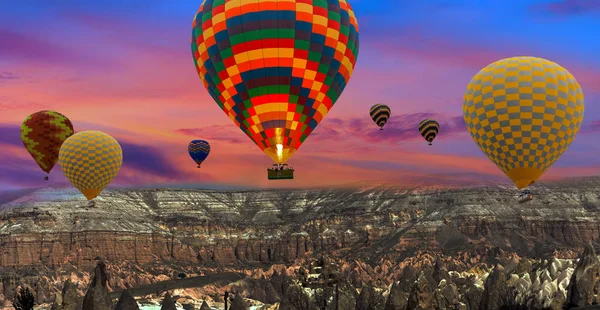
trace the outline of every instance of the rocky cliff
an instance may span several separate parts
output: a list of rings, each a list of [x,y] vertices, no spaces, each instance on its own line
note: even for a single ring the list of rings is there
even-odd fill
[[[78,265],[90,263],[99,256],[107,260],[125,260],[142,264],[165,259],[192,263],[212,262],[226,265],[237,262],[289,262],[310,252],[341,250],[347,255],[365,258],[373,262],[390,255],[409,255],[420,248],[447,253],[487,245],[526,256],[551,255],[555,249],[579,249],[589,242],[597,239],[600,232],[600,177],[552,183],[534,187],[536,199],[528,204],[517,204],[513,188],[500,186],[456,189],[401,189],[383,186],[368,188],[346,189],[244,191],[216,191],[168,189],[108,190],[101,195],[95,208],[88,208],[78,193],[72,190],[57,189],[39,190],[0,206],[0,266],[57,266],[67,263]]]
[[[104,191],[94,207],[90,209],[77,191],[62,189],[47,189],[24,193],[0,205],[0,292],[10,299],[21,276],[43,273],[50,276],[38,281],[40,300],[52,301],[54,293],[63,288],[57,283],[66,276],[90,281],[82,270],[91,270],[98,256],[112,265],[119,277],[112,287],[124,288],[155,281],[181,266],[201,267],[210,270],[250,270],[264,264],[291,266],[320,252],[340,260],[355,272],[347,274],[358,288],[373,280],[375,286],[390,285],[398,281],[404,267],[435,263],[435,256],[445,257],[448,268],[462,272],[484,263],[492,266],[511,253],[519,257],[540,258],[575,258],[590,241],[595,245],[600,232],[600,178],[588,178],[547,183],[532,187],[537,199],[527,204],[516,203],[516,190],[508,186],[493,186],[462,188],[403,188],[385,185],[350,188],[293,190],[227,191],[168,189],[117,189]],[[207,271],[196,270],[196,275]]]

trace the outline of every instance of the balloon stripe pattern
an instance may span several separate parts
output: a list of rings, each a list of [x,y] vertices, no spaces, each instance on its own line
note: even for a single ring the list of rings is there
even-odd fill
[[[203,140],[192,140],[188,146],[188,150],[190,155],[197,165],[199,165],[206,159],[210,152],[210,146],[208,142]]]
[[[108,186],[117,175],[122,164],[122,149],[116,139],[105,133],[97,131],[82,131],[68,138],[63,144],[60,150],[59,157],[59,163],[64,174],[71,183],[89,200],[93,199],[99,195],[106,186]]]
[[[420,133],[425,139],[427,141],[431,143],[435,138],[439,132],[439,124],[434,120],[428,119],[424,119],[426,120],[421,121],[418,126],[418,129]]]
[[[73,125],[69,119],[60,113],[48,110],[44,110],[35,113],[29,116],[23,121],[20,131],[21,139],[26,149],[31,155],[39,166],[44,172],[49,173],[58,161],[59,153],[60,148],[64,141],[74,133]]]
[[[262,150],[279,163],[284,162],[295,152],[335,104],[347,84],[354,69],[358,53],[358,25],[354,13],[346,0],[205,0],[194,17],[191,46],[197,72],[208,92],[229,118]],[[277,143],[283,146],[283,156],[274,156]]]
[[[370,108],[370,116],[375,123],[381,128],[385,125],[389,118],[391,114],[391,110],[387,105],[381,104],[376,104]]]
[[[475,142],[488,157],[492,161],[513,180],[519,189],[532,184],[561,156],[572,142],[582,123],[584,114],[584,97],[582,89],[573,76],[565,69],[553,62],[544,59],[532,57],[515,57],[498,61],[489,65],[480,71],[468,85],[463,104],[464,119],[468,130]]]

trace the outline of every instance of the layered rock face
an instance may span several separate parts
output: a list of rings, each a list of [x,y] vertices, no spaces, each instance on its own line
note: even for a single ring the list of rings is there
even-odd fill
[[[141,264],[170,260],[194,263],[217,263],[225,265],[239,261],[262,262],[290,262],[310,252],[337,249],[353,249],[352,254],[372,261],[391,254],[405,255],[417,249],[448,251],[477,247],[482,244],[516,252],[521,256],[549,256],[555,249],[574,249],[578,251],[586,244],[597,239],[600,232],[600,177],[547,184],[533,188],[537,199],[524,205],[516,202],[514,189],[502,186],[460,189],[403,189],[384,187],[349,189],[247,191],[242,192],[189,190],[108,190],[98,199],[96,208],[87,208],[79,194],[70,190],[40,190],[0,206],[3,210],[0,216],[0,266],[59,266],[66,263],[89,267],[98,255],[106,260],[125,260]]]
[[[225,270],[242,266],[247,270],[263,264],[296,265],[305,258],[324,252],[349,264],[356,271],[348,274],[352,286],[361,288],[371,281],[374,288],[392,287],[407,266],[415,266],[415,286],[395,289],[402,297],[386,301],[385,306],[392,310],[406,296],[411,307],[419,308],[431,301],[452,305],[457,303],[452,293],[460,289],[460,285],[447,280],[440,286],[441,275],[418,274],[420,266],[437,264],[435,257],[447,257],[443,264],[449,270],[465,272],[483,263],[494,267],[499,261],[499,253],[513,253],[518,257],[547,259],[552,257],[575,258],[589,242],[596,244],[600,231],[600,177],[543,184],[532,189],[537,199],[525,204],[516,203],[516,190],[508,186],[445,189],[435,188],[402,188],[386,186],[336,189],[245,191],[223,191],[156,189],[107,190],[97,199],[96,208],[88,208],[80,194],[73,190],[49,189],[32,192],[0,206],[0,294],[0,300],[12,300],[15,289],[27,274],[43,273],[50,276],[32,282],[40,300],[52,301],[59,279],[76,274],[81,270],[93,270],[98,256],[109,264],[119,263],[121,273],[112,285],[121,289],[158,280],[135,270],[140,266],[159,265],[203,266]],[[483,293],[471,285],[460,302],[467,303]],[[499,270],[493,277],[510,283],[512,275],[504,271],[504,279]],[[573,291],[579,300],[597,298],[586,293]],[[589,271],[576,279],[586,279],[596,277]],[[489,301],[500,297],[481,295]],[[373,294],[369,288],[363,300]],[[430,284],[430,277],[440,279]]]

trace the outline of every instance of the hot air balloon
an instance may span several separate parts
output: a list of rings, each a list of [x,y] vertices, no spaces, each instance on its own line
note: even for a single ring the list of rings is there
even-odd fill
[[[104,189],[107,185],[111,183],[118,173],[122,164],[122,150],[120,144],[111,136],[103,132],[90,130],[76,133],[67,139],[63,144],[60,150],[59,157],[60,166],[65,176],[89,201],[89,207],[94,205],[93,199],[97,197]]]
[[[422,121],[418,124],[418,129],[420,133],[431,146],[432,142],[435,138],[439,132],[439,124],[434,120],[430,119],[426,119]]]
[[[391,114],[391,110],[387,105],[381,104],[376,104],[370,108],[370,116],[373,121],[380,127],[380,130],[383,130],[383,126],[385,125],[389,118]]]
[[[536,182],[542,175],[567,149],[575,137],[583,121],[584,109],[584,97],[582,89],[575,79],[566,69],[555,63],[544,59],[532,57],[515,57],[501,60],[490,64],[474,76],[467,88],[463,105],[464,119],[468,130],[477,145],[514,183],[518,189],[522,189]],[[525,202],[534,198],[529,191],[522,191],[519,197],[519,202]]]
[[[359,44],[357,19],[347,0],[331,0],[282,1],[257,0],[252,2],[231,0],[205,0],[196,14],[193,23],[191,48],[197,72],[208,92],[229,118],[266,154],[273,160],[278,171],[285,170],[293,176],[293,169],[282,166],[292,156],[331,109],[348,83],[356,62]],[[268,169],[271,179],[278,179],[274,169]]]
[[[30,154],[42,170],[48,174],[54,167],[58,160],[60,147],[64,141],[74,133],[73,125],[69,119],[60,113],[54,111],[44,110],[28,116],[23,122],[21,126],[21,139],[25,147]],[[48,175],[43,178],[48,181]]]
[[[208,142],[203,140],[194,140],[189,143],[188,147],[188,151],[191,157],[197,165],[197,169],[201,167],[201,163],[206,159],[210,152],[210,146]]]

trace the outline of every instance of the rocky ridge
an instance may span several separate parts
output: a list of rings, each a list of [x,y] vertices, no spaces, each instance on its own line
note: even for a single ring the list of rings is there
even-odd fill
[[[32,286],[40,302],[52,302],[67,278],[74,279],[81,294],[90,280],[89,270],[94,268],[96,258],[102,257],[117,276],[107,289],[121,289],[171,278],[175,272],[196,275],[229,270],[240,271],[259,278],[263,268],[298,268],[304,260],[323,253],[354,271],[349,285],[360,289],[371,281],[373,288],[389,291],[407,266],[418,269],[428,265],[444,265],[447,270],[459,272],[501,264],[500,254],[537,260],[574,259],[590,241],[595,245],[600,231],[599,211],[600,177],[543,184],[534,188],[536,199],[528,204],[516,204],[514,189],[506,186],[493,186],[446,189],[416,189],[381,186],[344,189],[241,191],[178,190],[172,189],[109,190],[103,193],[95,208],[88,208],[76,191],[53,189],[35,191],[0,206],[0,292],[6,300],[12,300],[18,283],[27,282]],[[420,286],[406,292],[396,287],[396,291],[412,296],[411,305],[423,304],[419,296],[438,288],[440,281],[431,286],[427,275],[414,272]],[[432,300],[455,305],[452,292],[461,290],[459,285],[446,280],[439,293],[432,295]],[[512,274],[498,270],[494,277],[511,281]],[[479,293],[472,287],[462,302],[466,304]],[[205,288],[196,295],[217,293],[222,288]],[[272,299],[284,298],[267,290]],[[496,300],[498,296],[486,296],[487,300]],[[594,278],[586,273],[581,279]]]

